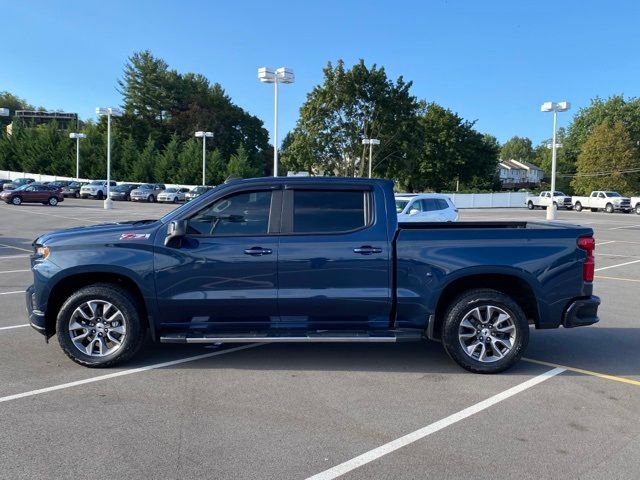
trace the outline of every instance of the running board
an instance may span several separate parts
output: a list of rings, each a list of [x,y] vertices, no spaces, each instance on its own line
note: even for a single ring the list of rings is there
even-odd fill
[[[259,335],[251,336],[195,336],[179,335],[175,335],[160,336],[160,342],[165,343],[178,343],[199,344],[222,343],[355,343],[394,343],[398,341],[409,340],[420,340],[423,335],[408,335],[404,334],[391,336],[387,335],[382,336],[368,335],[339,335],[335,336],[323,335],[289,336],[263,336]]]

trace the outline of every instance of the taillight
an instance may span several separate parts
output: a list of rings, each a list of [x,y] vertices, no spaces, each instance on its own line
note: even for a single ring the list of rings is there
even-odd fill
[[[587,237],[578,237],[578,247],[586,251],[587,255],[584,261],[583,266],[583,281],[588,282],[592,282],[594,278],[595,268],[595,259],[594,255],[595,245],[595,239],[591,236]]]

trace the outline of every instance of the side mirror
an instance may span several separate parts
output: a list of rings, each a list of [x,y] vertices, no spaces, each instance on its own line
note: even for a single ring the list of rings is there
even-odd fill
[[[410,217],[411,216],[415,215],[419,213],[419,210],[415,209],[411,209],[409,212]]]
[[[174,248],[178,248],[181,246],[183,237],[186,236],[187,230],[187,220],[179,220],[170,222],[167,228],[167,235],[164,241],[165,246]]]

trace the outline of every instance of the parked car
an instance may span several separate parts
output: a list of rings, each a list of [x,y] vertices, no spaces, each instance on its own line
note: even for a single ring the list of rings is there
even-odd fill
[[[157,220],[89,226],[45,234],[35,240],[32,261],[35,283],[26,290],[26,302],[31,325],[48,339],[57,332],[60,347],[74,362],[91,367],[108,367],[129,359],[139,350],[150,327],[153,339],[166,343],[329,342],[395,342],[408,340],[440,339],[448,354],[462,367],[473,372],[496,373],[510,367],[525,353],[531,324],[538,328],[576,327],[596,323],[599,299],[592,294],[594,274],[593,229],[574,225],[513,221],[458,223],[398,223],[391,180],[348,178],[279,177],[241,180],[225,184]]]
[[[155,202],[159,194],[165,190],[165,184],[142,184],[137,188],[131,191],[130,196],[131,201],[138,201]]]
[[[186,188],[170,187],[172,188],[168,188],[161,193],[157,197],[158,202],[171,202],[173,203],[184,202],[186,198],[186,193],[188,193],[190,189]]]
[[[449,197],[440,194],[431,193],[427,194],[397,194],[395,198],[396,211],[398,215],[398,222],[453,222],[457,221],[459,217],[457,209]]]
[[[572,200],[575,210],[579,212],[588,207],[592,212],[596,212],[599,210],[603,210],[608,213],[612,213],[615,211],[621,211],[625,213],[630,213],[632,208],[631,205],[631,199],[623,196],[616,192],[608,191],[593,191],[589,197],[577,196],[572,197]]]
[[[80,191],[80,195],[82,199],[89,198],[95,198],[101,200],[105,198],[107,194],[107,180],[94,180],[85,185],[81,187]],[[110,181],[109,185],[111,189],[118,184],[114,181]]]
[[[32,183],[25,184],[15,189],[4,191],[0,194],[0,199],[9,204],[18,205],[25,203],[41,203],[46,205],[55,206],[64,200],[60,187],[49,185]]]
[[[558,209],[563,208],[569,210],[573,209],[572,198],[559,191],[555,191],[552,199],[551,191],[543,191],[538,195],[526,197],[525,204],[530,211],[536,208],[547,209],[553,202],[553,206]]]
[[[185,199],[187,202],[192,200],[212,189],[214,187],[206,186],[197,186],[190,191],[185,194]]]
[[[630,199],[630,203],[633,210],[635,210],[636,214],[640,215],[640,197],[631,197]]]
[[[35,182],[35,179],[31,178],[19,178],[3,185],[3,190],[11,190],[16,189],[21,186],[23,185],[30,184]]]
[[[86,182],[70,181],[67,185],[62,187],[63,196],[68,197],[80,198],[80,191],[82,186],[86,184]]]
[[[141,185],[137,184],[128,184],[124,184],[118,185],[110,189],[110,199],[115,200],[129,201],[130,199],[131,192],[136,189]]]

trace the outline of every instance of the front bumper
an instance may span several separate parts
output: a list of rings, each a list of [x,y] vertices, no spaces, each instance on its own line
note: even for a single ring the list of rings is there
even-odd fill
[[[590,297],[573,300],[565,310],[562,323],[565,328],[570,328],[591,325],[597,323],[599,320],[597,313],[598,308],[601,302],[599,297],[595,296],[590,296]]]
[[[35,330],[42,334],[46,336],[46,321],[44,312],[41,311],[35,308],[37,301],[35,297],[35,289],[33,285],[32,285],[26,289],[26,304],[27,312],[30,324]]]

